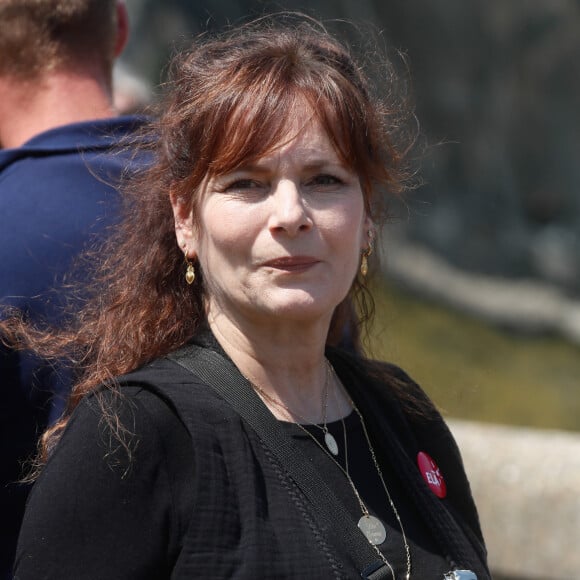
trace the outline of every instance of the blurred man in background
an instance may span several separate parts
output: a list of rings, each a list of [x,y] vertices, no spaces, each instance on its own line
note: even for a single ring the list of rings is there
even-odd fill
[[[60,286],[75,257],[90,244],[96,243],[116,220],[120,207],[120,197],[115,186],[121,176],[138,169],[146,161],[132,158],[129,149],[119,150],[118,143],[136,130],[142,121],[135,117],[118,117],[113,106],[112,70],[114,62],[124,48],[128,35],[128,19],[124,3],[118,0],[0,0],[0,200],[0,306],[16,306],[32,320],[58,324],[60,312],[66,293]],[[63,401],[71,380],[69,371],[54,365],[49,367],[27,354],[4,350],[0,355],[0,579],[10,578],[10,568],[27,491],[27,486],[15,483],[25,475],[21,464],[35,454],[37,436],[61,413]]]

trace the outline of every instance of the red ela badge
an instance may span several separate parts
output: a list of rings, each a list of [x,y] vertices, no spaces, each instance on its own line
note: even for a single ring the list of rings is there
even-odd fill
[[[437,497],[442,499],[446,497],[447,490],[444,478],[434,460],[425,452],[419,452],[417,456],[417,463],[423,478],[431,490]]]

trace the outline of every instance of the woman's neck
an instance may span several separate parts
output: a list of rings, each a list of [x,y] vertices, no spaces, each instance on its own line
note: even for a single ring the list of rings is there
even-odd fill
[[[209,325],[216,339],[244,376],[257,387],[257,391],[275,416],[280,419],[313,422],[320,422],[323,414],[324,390],[330,390],[327,400],[326,417],[328,421],[339,419],[351,410],[333,372],[329,380],[328,365],[324,353],[328,325],[278,324],[269,326],[246,324],[242,327],[224,315],[208,315]],[[280,404],[272,403],[272,399]]]

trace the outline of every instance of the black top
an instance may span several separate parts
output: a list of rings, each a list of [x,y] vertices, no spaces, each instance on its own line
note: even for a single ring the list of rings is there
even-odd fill
[[[130,434],[123,439],[132,455],[117,441],[103,418],[102,399],[92,394],[78,406],[60,442],[32,492],[21,535],[16,564],[16,580],[62,579],[87,580],[110,578],[138,580],[193,577],[202,578],[350,578],[353,572],[317,533],[307,515],[298,513],[304,505],[293,496],[262,447],[214,394],[195,390],[199,431],[192,435],[170,405],[145,385],[150,384],[181,386],[192,391],[186,371],[171,361],[161,360],[132,376],[133,386],[123,386],[121,399],[108,394],[103,399],[118,412],[120,423]],[[417,502],[395,465],[385,459],[380,441],[372,441],[379,455],[384,478],[403,523],[411,551],[414,579],[440,578],[452,567],[430,522],[423,503]],[[371,459],[358,417],[354,413],[345,420],[351,476],[368,507],[387,525],[387,541],[380,547],[401,578],[405,571],[405,555],[400,531]],[[360,516],[360,507],[346,478],[318,446],[297,425],[285,424],[285,428],[314,462],[357,521]],[[480,536],[476,513],[471,511],[469,489],[453,489],[465,478],[460,464],[453,465],[456,449],[448,448],[450,458],[437,459],[447,468],[449,497],[436,502],[449,502],[452,510],[467,505],[467,515],[460,527],[472,526],[471,535]],[[344,465],[343,425],[339,420],[328,425],[340,446],[339,462]],[[188,555],[184,545],[195,545],[195,556]],[[367,424],[372,439],[378,436],[371,422]],[[310,427],[317,438],[320,430]]]
[[[403,578],[406,571],[406,555],[401,530],[375,467],[359,418],[354,411],[344,421],[347,437],[348,472],[357,490],[370,513],[378,517],[387,527],[387,537],[384,543],[379,546],[396,572]],[[410,547],[414,573],[417,578],[427,578],[426,571],[441,572],[440,576],[450,568],[449,562],[439,554],[438,547],[434,539],[410,498],[403,488],[396,474],[396,467],[383,463],[381,473],[400,518]],[[326,475],[325,479],[330,482],[330,486],[349,509],[354,519],[358,520],[362,513],[355,495],[344,474],[328,462],[321,463],[325,453],[298,427],[290,423],[284,423],[284,427],[294,436],[306,456],[325,468]],[[339,452],[335,459],[345,468],[344,435],[341,421],[335,421],[327,424],[328,429],[337,441]],[[324,433],[314,426],[307,426],[308,431],[324,446]]]

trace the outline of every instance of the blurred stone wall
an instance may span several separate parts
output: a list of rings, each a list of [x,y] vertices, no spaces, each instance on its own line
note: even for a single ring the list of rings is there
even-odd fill
[[[580,539],[580,434],[559,431],[547,431],[459,421],[454,420],[449,423],[461,450],[479,512],[482,526],[488,549],[490,566],[494,573],[503,578],[549,580],[569,580],[580,577],[580,551],[577,546]]]

